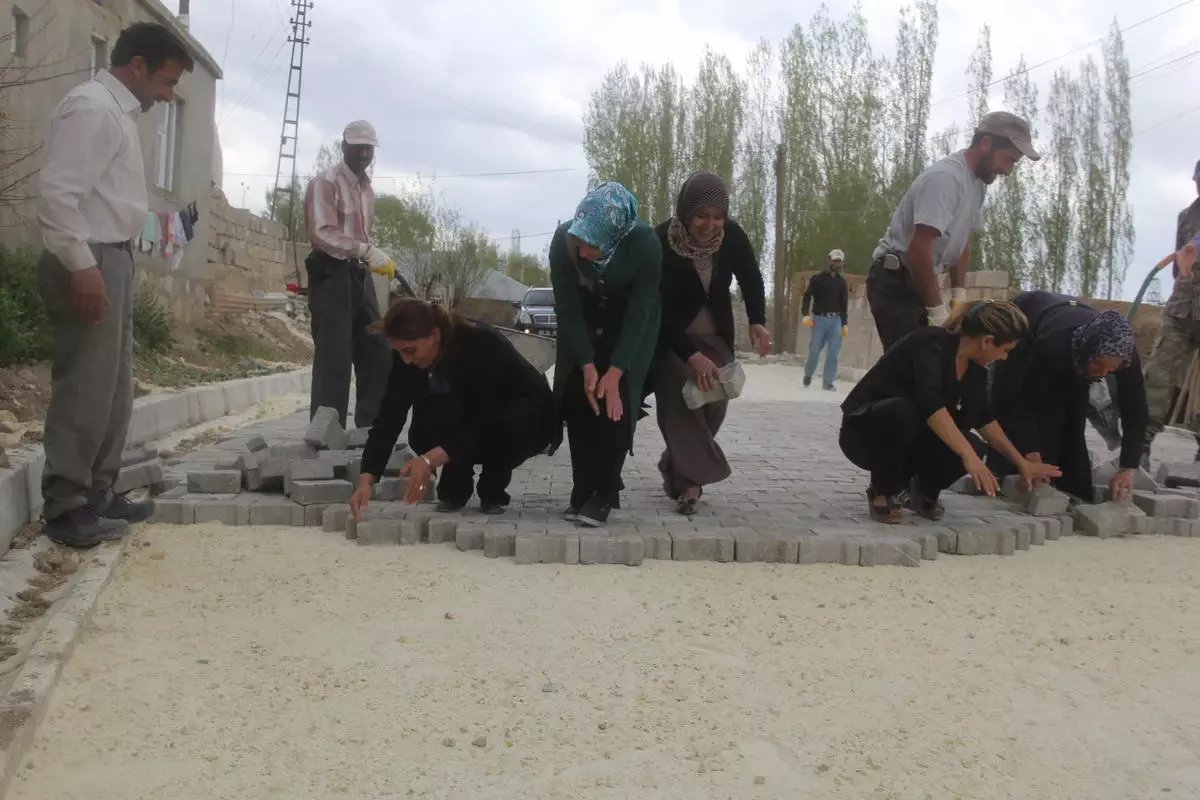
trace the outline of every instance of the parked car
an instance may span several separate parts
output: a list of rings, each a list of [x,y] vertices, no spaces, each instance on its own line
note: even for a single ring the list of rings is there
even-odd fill
[[[522,301],[514,302],[513,306],[517,309],[516,328],[524,332],[553,337],[557,336],[557,319],[553,288],[531,288],[526,293]]]

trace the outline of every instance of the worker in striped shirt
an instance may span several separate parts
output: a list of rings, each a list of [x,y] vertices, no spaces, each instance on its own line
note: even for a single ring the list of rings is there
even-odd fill
[[[305,197],[305,215],[312,251],[306,260],[314,353],[310,408],[310,418],[320,406],[337,409],[342,426],[346,426],[352,368],[356,384],[355,427],[369,428],[377,415],[390,368],[390,349],[384,337],[367,329],[382,318],[370,271],[385,271],[392,267],[392,259],[373,244],[370,233],[374,216],[375,196],[367,170],[373,162],[378,141],[374,128],[367,121],[355,121],[345,127],[342,143],[343,161],[310,181]]]

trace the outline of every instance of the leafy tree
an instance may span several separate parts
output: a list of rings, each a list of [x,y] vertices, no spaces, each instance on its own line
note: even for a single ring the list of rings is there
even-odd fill
[[[549,286],[549,274],[537,257],[526,254],[517,253],[508,255],[507,275],[527,286],[533,287],[540,286]]]

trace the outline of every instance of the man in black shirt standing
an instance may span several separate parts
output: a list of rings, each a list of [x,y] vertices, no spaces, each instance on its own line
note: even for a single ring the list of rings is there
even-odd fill
[[[804,325],[812,329],[807,362],[805,368],[803,386],[810,386],[822,348],[826,348],[826,358],[823,373],[823,389],[833,392],[842,337],[847,336],[848,312],[848,288],[846,280],[840,273],[845,257],[841,250],[836,249],[830,252],[828,270],[811,277],[803,297],[802,312],[804,316]]]

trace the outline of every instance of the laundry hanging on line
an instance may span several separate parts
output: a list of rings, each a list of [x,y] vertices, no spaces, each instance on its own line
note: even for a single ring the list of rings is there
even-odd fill
[[[152,256],[171,257],[185,244],[193,240],[195,235],[195,227],[200,215],[194,202],[178,212],[149,212],[145,221],[137,243],[138,251]]]

